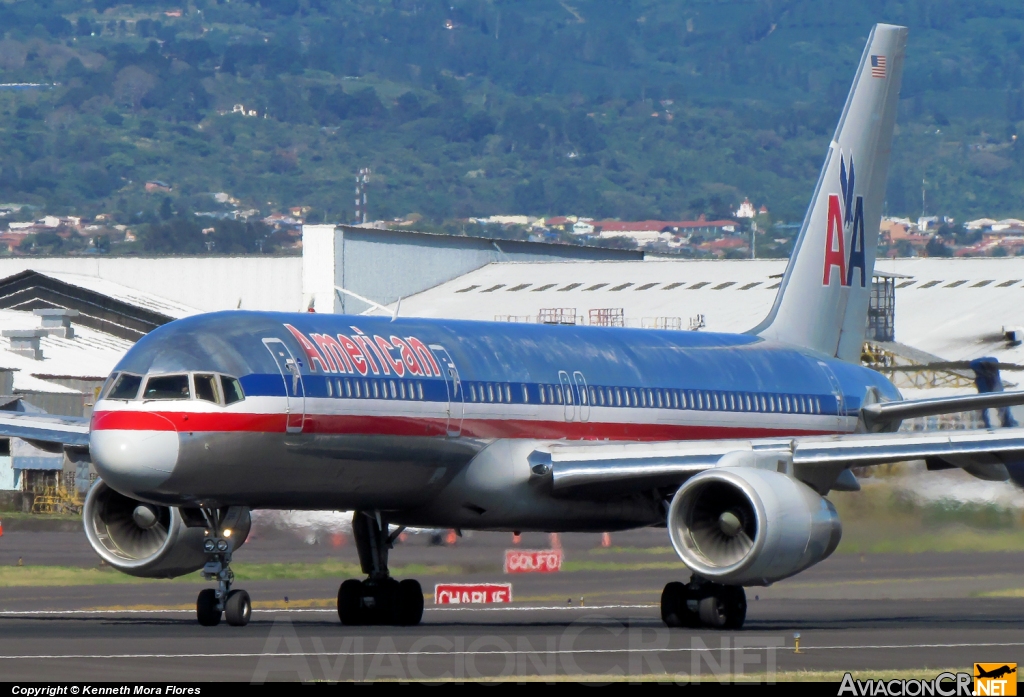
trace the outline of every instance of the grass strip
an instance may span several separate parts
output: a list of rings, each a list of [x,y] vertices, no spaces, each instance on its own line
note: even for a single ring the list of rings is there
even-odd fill
[[[876,553],[967,552],[1017,552],[1024,551],[1024,530],[980,530],[957,527],[950,527],[916,534],[894,534],[891,529],[879,529],[876,534],[862,534],[867,531],[857,531],[853,534],[844,537],[836,551],[841,554]]]
[[[151,583],[202,582],[200,574],[196,572],[173,579],[153,579],[139,578],[122,573],[110,567],[20,566],[0,566],[0,587],[47,586],[72,586]],[[303,563],[231,564],[238,581],[248,581],[359,577],[363,575],[358,564],[330,561],[318,563]],[[464,573],[460,567],[439,565],[412,565],[392,567],[392,573],[398,577],[450,575]]]
[[[880,680],[884,681],[910,679],[932,680],[943,672],[969,672],[968,668],[926,668],[899,670],[803,671],[779,671],[772,674],[758,673],[716,675],[660,674],[627,675],[605,674],[547,675],[526,675],[483,677],[473,677],[474,681],[500,683],[510,682],[523,683],[574,682],[603,683],[632,683],[636,682],[674,684],[705,683],[743,683],[760,684],[803,682],[816,682],[841,683],[846,672],[850,672],[855,681]],[[449,678],[431,678],[428,682],[463,682],[464,678],[453,677]],[[407,682],[401,679],[384,679],[379,682]]]

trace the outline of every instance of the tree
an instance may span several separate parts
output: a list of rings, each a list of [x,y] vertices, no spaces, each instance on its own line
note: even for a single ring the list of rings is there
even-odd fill
[[[949,257],[953,256],[953,251],[942,242],[942,238],[938,235],[934,235],[929,240],[926,246],[925,251],[926,256],[931,257]]]
[[[157,79],[138,66],[131,65],[122,69],[118,74],[113,86],[114,95],[121,103],[131,107],[133,112],[137,112],[145,95],[157,85]]]

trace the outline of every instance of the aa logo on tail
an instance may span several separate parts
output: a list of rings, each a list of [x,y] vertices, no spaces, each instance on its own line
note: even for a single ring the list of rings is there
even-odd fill
[[[842,202],[839,194],[829,194],[823,277],[823,286],[831,286],[833,270],[837,270],[840,285],[846,287],[853,285],[855,277],[855,269],[859,269],[859,287],[864,288],[866,284],[866,269],[863,200],[863,196],[859,195],[854,196],[855,174],[852,152],[848,175],[845,160],[841,153],[840,178]],[[849,238],[849,252],[847,255],[847,238]]]

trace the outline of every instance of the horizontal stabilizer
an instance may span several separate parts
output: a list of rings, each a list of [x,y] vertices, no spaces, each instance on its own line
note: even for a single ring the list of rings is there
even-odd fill
[[[863,407],[861,411],[866,425],[870,426],[913,418],[977,410],[1024,405],[1024,391],[1016,392],[994,392],[970,395],[868,404]]]

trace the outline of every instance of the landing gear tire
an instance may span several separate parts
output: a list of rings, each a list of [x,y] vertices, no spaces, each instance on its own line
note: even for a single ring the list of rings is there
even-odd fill
[[[205,626],[215,626],[219,624],[221,620],[222,612],[218,605],[218,601],[215,590],[210,587],[201,591],[198,596],[196,605],[197,619],[200,625]]]
[[[244,626],[248,624],[251,616],[251,603],[249,595],[245,590],[230,590],[225,603],[224,615],[228,624],[234,626]]]
[[[362,591],[363,582],[353,579],[348,579],[341,584],[338,595],[338,612],[340,620],[343,625],[356,626],[363,624]]]
[[[424,603],[421,585],[416,581],[409,579],[399,582],[390,578],[377,581],[362,581],[350,579],[341,584],[338,595],[338,615],[343,625],[352,626],[379,625],[413,626],[419,624],[422,618]]]
[[[715,629],[738,629],[742,627],[745,620],[747,606],[744,589],[738,586],[728,586],[691,580],[689,584],[674,582],[667,584],[662,594],[661,607],[662,619],[668,627],[687,627],[692,628],[705,627]]]
[[[421,586],[416,580],[406,579],[399,583],[393,596],[395,623],[400,626],[415,626],[421,622],[424,608],[424,599]]]
[[[689,607],[690,595],[687,586],[680,582],[671,582],[664,587],[661,599],[661,611],[662,619],[668,627],[677,627],[694,628],[700,626],[699,616]]]

